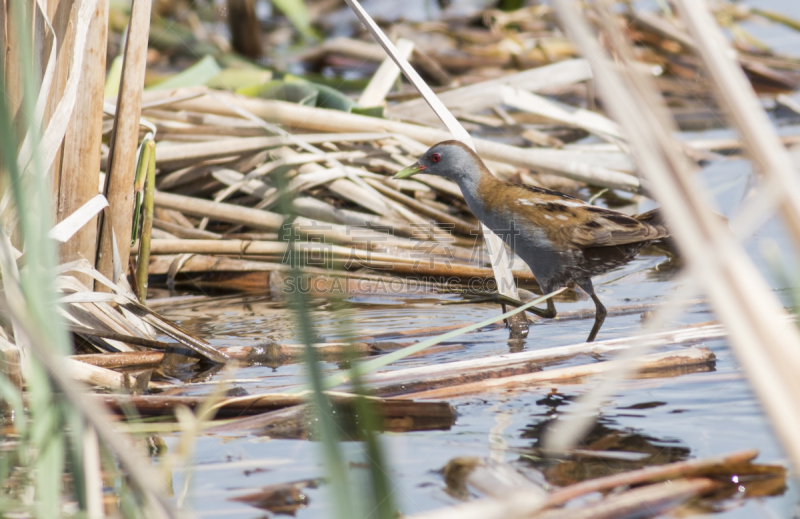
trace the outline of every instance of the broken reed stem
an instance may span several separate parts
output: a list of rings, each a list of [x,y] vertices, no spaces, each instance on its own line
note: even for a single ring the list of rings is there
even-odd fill
[[[124,57],[122,74],[109,150],[108,167],[104,192],[109,203],[109,217],[101,217],[99,248],[96,267],[104,276],[115,281],[112,239],[116,242],[121,268],[125,272],[129,262],[133,207],[133,190],[139,131],[139,121],[141,113],[141,95],[144,84],[151,4],[150,0],[133,0]],[[95,283],[96,290],[107,291],[102,284]]]
[[[146,303],[148,280],[148,274],[150,259],[151,234],[153,223],[155,184],[156,156],[155,142],[151,139],[145,144],[149,149],[147,170],[147,174],[145,182],[144,203],[144,212],[139,243],[139,250],[137,266],[137,273],[138,293],[139,299],[142,304]]]

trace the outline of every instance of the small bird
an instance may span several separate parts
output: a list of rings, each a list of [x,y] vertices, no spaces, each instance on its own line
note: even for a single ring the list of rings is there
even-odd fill
[[[594,340],[608,313],[594,291],[591,278],[609,271],[632,260],[644,245],[669,235],[655,210],[634,216],[594,206],[574,197],[555,191],[527,185],[509,183],[496,178],[473,150],[460,141],[448,140],[434,145],[414,164],[398,172],[394,179],[407,178],[421,172],[449,178],[457,183],[470,209],[479,220],[500,237],[530,268],[544,293],[549,293],[573,281],[591,297],[596,307],[595,323],[586,342]],[[553,301],[549,298],[546,309],[530,308],[532,313],[545,318],[554,318],[557,314]]]

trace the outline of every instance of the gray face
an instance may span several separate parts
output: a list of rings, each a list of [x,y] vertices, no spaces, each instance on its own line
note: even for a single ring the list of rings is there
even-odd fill
[[[476,184],[480,176],[480,171],[477,156],[463,144],[457,141],[446,141],[435,145],[425,152],[423,156],[419,159],[418,163],[426,168],[421,172],[449,178],[460,184]]]

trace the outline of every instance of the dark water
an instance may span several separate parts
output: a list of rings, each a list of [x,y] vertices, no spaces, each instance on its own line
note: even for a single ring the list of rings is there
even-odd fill
[[[714,371],[672,377],[624,381],[601,409],[601,418],[593,433],[597,437],[616,436],[620,450],[641,453],[639,465],[631,461],[630,467],[718,455],[751,448],[760,449],[759,462],[786,464],[786,458],[725,340],[713,340],[702,345],[712,349],[717,357]],[[529,389],[476,395],[450,401],[458,411],[457,422],[449,431],[382,434],[397,499],[404,514],[417,513],[457,502],[445,492],[445,484],[438,470],[456,456],[475,456],[506,461],[528,470],[547,468],[530,461],[530,453],[551,415],[570,409],[572,399],[589,389],[588,385],[574,384]],[[317,443],[301,440],[272,440],[243,434],[223,437],[200,436],[196,448],[196,465],[186,505],[200,517],[263,517],[264,511],[228,499],[267,485],[320,477],[324,472]],[[221,298],[161,310],[191,331],[218,345],[251,344],[258,340],[297,341],[292,314],[282,303],[255,295]],[[317,330],[328,341],[343,336],[342,322],[347,320],[359,336],[425,327],[475,322],[500,313],[494,304],[443,306],[429,299],[377,297],[354,300],[345,320],[323,303],[314,313]],[[664,267],[666,256],[642,256],[623,268],[594,279],[598,294],[607,306],[662,302],[676,289],[674,278]],[[737,159],[723,159],[706,166],[702,179],[713,192],[718,210],[730,218],[755,187],[748,162]],[[722,519],[787,518],[797,515],[798,492],[794,477],[788,478],[788,488],[775,497],[727,500],[712,516]],[[402,360],[393,369],[509,353],[506,330],[473,332],[458,338],[464,348]],[[763,258],[764,247],[775,243],[783,264],[795,273],[796,258],[779,223],[771,220],[746,242],[747,250],[787,305],[790,288],[777,283],[774,268]],[[291,388],[303,382],[303,369],[298,363],[272,368],[258,365],[235,372],[236,385],[254,393]],[[530,350],[582,342],[591,326],[591,320],[546,321],[533,327],[524,348]],[[800,34],[750,23],[748,29],[775,48],[785,52],[800,51]],[[642,328],[641,314],[609,317],[598,339],[631,336]],[[331,513],[325,485],[306,491],[311,502],[297,513],[298,518],[329,517]],[[690,307],[670,325],[676,327],[715,319],[706,304],[699,303]],[[770,8],[800,17],[800,2],[755,0],[748,3]],[[560,312],[591,308],[591,301],[581,296],[556,303]],[[350,460],[364,460],[361,443],[343,443]],[[176,494],[182,490],[187,474],[175,468],[172,474]],[[179,434],[162,436],[170,452],[178,448]],[[619,461],[595,462],[594,471],[612,471]],[[366,470],[356,465],[349,471],[356,482],[367,477]],[[191,392],[206,395],[211,389],[210,385],[196,385]],[[335,363],[324,363],[324,369],[331,374],[340,370]],[[799,128],[784,128],[784,132],[798,134]],[[712,136],[729,135],[720,130]]]

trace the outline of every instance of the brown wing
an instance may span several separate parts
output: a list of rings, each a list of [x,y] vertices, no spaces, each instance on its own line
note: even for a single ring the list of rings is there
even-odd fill
[[[652,213],[646,213],[641,220],[638,216],[628,216],[618,212],[593,206],[587,205],[575,209],[576,216],[574,220],[575,224],[566,229],[570,241],[579,247],[590,247],[622,245],[665,238],[668,234],[665,227],[661,224],[651,225],[648,221]]]
[[[501,212],[508,218],[513,216],[523,228],[529,226],[544,232],[550,242],[558,243],[563,247],[583,248],[622,245],[658,239],[667,236],[666,229],[659,223],[655,224],[655,213],[646,213],[637,217],[631,217],[615,211],[590,205],[576,198],[550,190],[523,185],[498,182],[498,188],[484,193],[484,202],[490,210]]]

